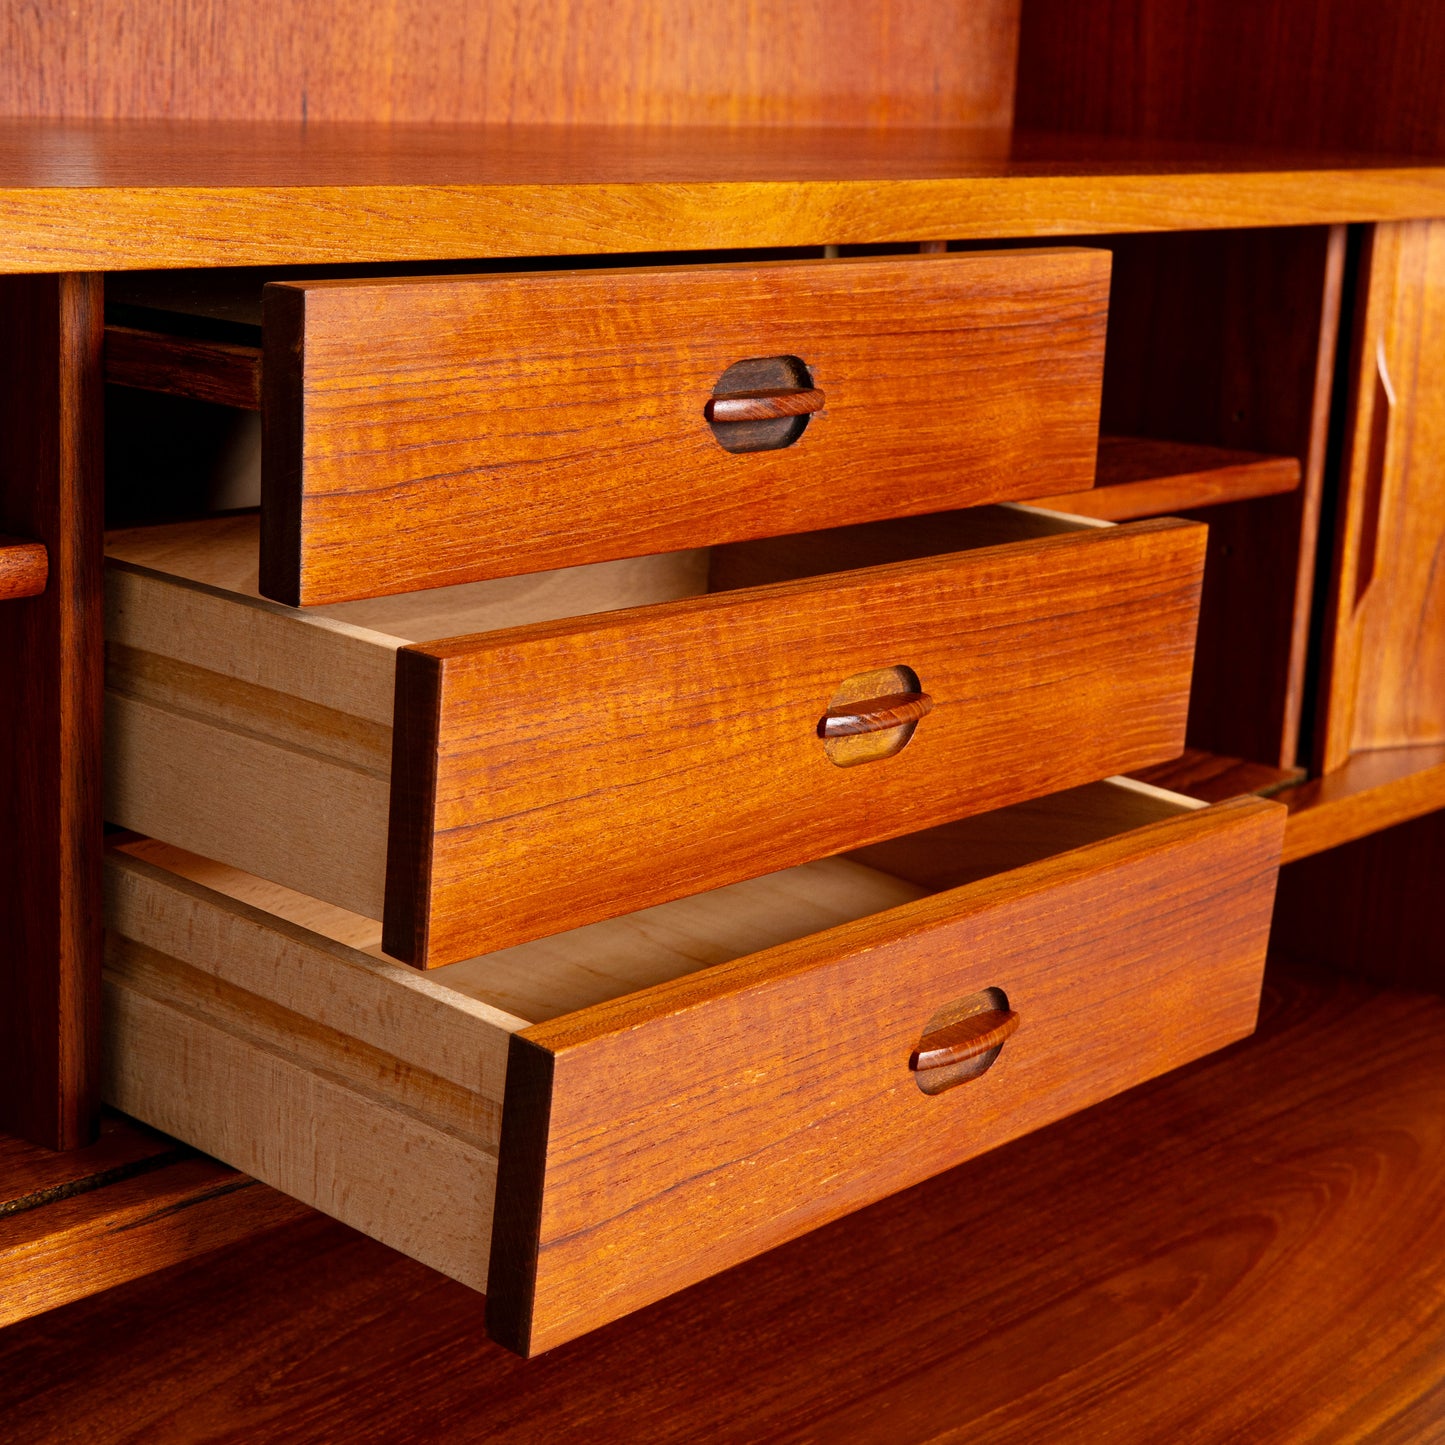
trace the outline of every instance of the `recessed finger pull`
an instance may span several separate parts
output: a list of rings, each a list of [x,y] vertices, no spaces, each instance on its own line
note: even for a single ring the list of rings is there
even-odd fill
[[[816,387],[809,366],[798,356],[749,358],[732,364],[722,373],[703,409],[704,418],[720,446],[728,452],[741,453],[776,450],[788,447],[800,439],[812,419],[825,405],[824,393]]]
[[[917,1071],[943,1068],[971,1061],[992,1050],[999,1048],[1016,1031],[1019,1021],[1017,1013],[1011,1010],[993,1009],[972,1015],[936,1032],[923,1036],[910,1059],[910,1067]]]
[[[1020,1019],[1002,989],[991,988],[959,1000],[938,1012],[928,1022],[908,1061],[920,1091],[932,1096],[979,1077],[994,1064],[1004,1046],[1020,1026]]]
[[[825,739],[874,733],[919,720],[933,709],[933,699],[922,691],[908,691],[828,708],[819,724],[819,735]]]
[[[814,388],[774,388],[713,397],[706,404],[704,414],[709,423],[736,423],[771,420],[814,414],[823,408],[825,401],[823,392]]]

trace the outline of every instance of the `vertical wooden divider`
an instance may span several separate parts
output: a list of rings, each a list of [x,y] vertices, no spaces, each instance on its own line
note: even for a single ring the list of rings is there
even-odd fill
[[[103,682],[101,389],[102,279],[99,275],[13,275],[0,280],[0,530],[40,541],[49,549],[49,581],[41,596],[0,603],[0,904],[0,1129],[54,1149],[75,1147],[91,1139],[95,1123],[101,940],[101,715]]]

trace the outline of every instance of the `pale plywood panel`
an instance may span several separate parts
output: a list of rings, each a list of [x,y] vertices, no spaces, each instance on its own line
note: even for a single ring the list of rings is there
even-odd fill
[[[233,1165],[474,1288],[485,1290],[497,1157],[406,1112],[390,1108],[295,1060],[110,977],[106,986],[106,1057],[102,1095],[114,1106]]]

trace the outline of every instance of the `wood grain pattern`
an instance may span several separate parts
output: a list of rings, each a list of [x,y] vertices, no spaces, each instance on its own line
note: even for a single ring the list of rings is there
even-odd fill
[[[745,10],[693,0],[675,0],[662,10],[638,0],[528,0],[362,3],[358,0],[280,1],[243,13],[209,0],[177,10],[157,9],[129,0],[104,0],[79,12],[44,2],[7,18],[0,42],[13,61],[0,80],[0,114],[56,117],[430,122],[694,124],[820,123],[1007,126],[1011,118],[1019,0],[985,0],[962,8],[939,0],[766,0]]]
[[[1365,295],[1355,338],[1346,469],[1334,553],[1318,740],[1318,764],[1326,774],[1344,765],[1354,751],[1445,742],[1445,455],[1445,225],[1425,222],[1375,229],[1363,268]]]
[[[107,383],[191,398],[256,411],[261,405],[261,355],[257,348],[236,344],[174,336],[112,324],[105,327],[104,377]]]
[[[1367,158],[951,129],[532,127],[47,122],[0,120],[0,271],[377,262],[700,249],[1084,235],[1136,231],[1317,225],[1438,215],[1445,211],[1445,169],[1429,159],[1403,163]]]
[[[1166,520],[1077,530],[991,548],[476,637],[413,646],[398,653],[384,944],[395,957],[430,967],[640,907],[1161,760],[1179,751],[1198,595],[1202,528]],[[854,769],[834,767],[816,734],[819,717],[842,680],[887,664],[910,666],[936,705],[898,756]],[[491,705],[498,677],[508,679],[514,707],[503,719]],[[557,704],[585,679],[586,719]]]
[[[1063,483],[1076,489],[1092,482],[1108,291],[1108,255],[1084,249],[716,266],[273,284],[265,290],[266,395],[261,590],[290,605],[314,605],[601,560],[1014,498]],[[719,377],[738,360],[772,356],[800,356],[829,401],[792,447],[738,455],[721,448],[702,415]]]
[[[1445,746],[1424,746],[1355,753],[1343,767],[1300,785],[1282,796],[1290,808],[1284,861],[1306,857],[1445,807]]]
[[[530,1149],[516,1176],[504,1142],[498,1185],[499,1209],[538,1219],[535,1271],[526,1255],[493,1256],[487,1325],[495,1337],[524,1353],[538,1353],[949,1165],[1247,1033],[1253,1028],[1284,813],[1276,804],[1238,799],[913,905],[517,1034],[508,1065],[508,1098],[551,1095],[544,1171]],[[1000,986],[1027,1020],[989,1073],[934,1099],[914,1088],[907,1065],[922,1026],[940,1005],[988,986]],[[707,1029],[707,1052],[695,1049],[698,1028]]]
[[[1186,748],[1179,758],[1133,772],[1132,777],[1157,787],[1212,803],[1240,795],[1280,796],[1287,801],[1293,789],[1305,779],[1305,768],[1297,766],[1287,769],[1209,753],[1197,748]]]
[[[4,1327],[299,1219],[305,1207],[233,1170],[113,1119],[99,1138],[109,1154],[132,1153],[141,1157],[87,1174],[98,1162],[95,1145],[63,1157],[74,1161],[71,1185],[11,1201],[13,1208],[0,1207],[0,1325]]]
[[[1445,1006],[1437,999],[1286,970],[1273,961],[1259,1033],[1242,1043],[874,1205],[541,1359],[524,1362],[484,1338],[477,1295],[318,1215],[163,1275],[138,1281],[0,1335],[0,1409],[13,1445],[46,1445],[69,1434],[290,1444],[302,1429],[316,1439],[468,1439],[482,1419],[494,1445],[581,1438],[605,1444],[846,1440],[861,1445],[920,1445],[961,1438],[1001,1445],[1148,1439],[1250,1445],[1421,1445],[1445,1424],[1441,1302],[1445,1297],[1445,1147]],[[1387,1051],[1358,1048],[1361,1033],[1392,1040]],[[76,1361],[98,1358],[105,1370],[77,1371]]]
[[[43,544],[0,534],[0,601],[16,600],[39,595],[45,590],[49,569],[48,555]]]
[[[1024,0],[1021,18],[1017,111],[1020,126],[1058,131],[1404,154],[1439,154],[1445,147],[1445,118],[1438,100],[1438,77],[1445,64],[1445,29],[1431,0],[1406,0],[1384,8],[1361,0],[1265,0],[1230,12],[1210,6],[1184,7],[1166,0],[1109,0],[1080,7],[1064,0]]]
[[[1056,510],[1114,521],[1169,514],[1292,491],[1301,483],[1298,459],[1140,437],[1101,436],[1094,487],[1088,490],[1031,499],[1034,504]]]
[[[100,953],[99,856],[101,833],[101,526],[100,397],[101,288],[98,276],[11,278],[0,284],[0,332],[8,339],[0,359],[0,429],[6,455],[0,475],[0,529],[42,543],[48,556],[48,581],[43,594],[0,604],[0,672],[5,688],[0,727],[0,911],[4,919],[4,945],[0,949],[0,1016],[8,1022],[0,1055],[0,1127],[51,1148],[74,1147],[91,1137],[96,1104],[95,1055]]]

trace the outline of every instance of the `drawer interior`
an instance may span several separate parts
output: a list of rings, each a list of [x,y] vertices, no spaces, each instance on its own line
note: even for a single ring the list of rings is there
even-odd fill
[[[426,983],[490,1006],[524,1024],[540,1023],[922,898],[1204,807],[1204,803],[1120,777],[959,821],[835,858],[819,860],[428,971]],[[382,953],[380,922],[148,838],[118,844],[120,851],[345,946],[409,985],[418,975]]]
[[[383,916],[386,882],[397,651],[405,645],[692,597],[709,590],[710,557],[703,551],[671,553],[310,609],[284,608],[257,595],[257,520],[251,514],[114,532],[108,537],[107,618],[108,753],[106,815],[110,822],[285,883],[371,917]],[[936,518],[918,534],[952,552],[1107,525],[1005,504]],[[849,528],[847,547],[835,552],[834,570],[893,559],[894,528]],[[750,548],[732,548],[714,583],[730,588]],[[264,812],[293,823],[266,826]],[[758,543],[763,566],[771,544]]]
[[[505,1320],[529,1298],[536,1256],[511,1240],[507,1219],[563,1209],[548,1229],[572,1239],[564,1217],[575,1185],[596,1228],[627,1227],[631,1190],[651,1201],[636,1217],[647,1244],[604,1248],[586,1257],[610,1279],[589,1307],[599,1323],[837,1214],[1238,1037],[1252,1026],[1280,831],[1277,806],[1252,800],[1210,807],[1129,780],[1113,779],[421,973],[381,956],[379,925],[356,914],[149,839],[117,841],[107,862],[106,1099],[489,1295],[489,1325],[517,1348],[539,1348],[578,1331],[573,1308],[541,1303],[530,1347]],[[1026,980],[1029,1030],[1007,1073],[938,1114],[923,1091],[870,1082],[895,1070],[937,1001]],[[820,1031],[847,1036],[836,1081],[779,1060]],[[530,1068],[549,1055],[562,1071],[541,1117],[529,1112]],[[815,1132],[809,1091],[837,1086],[863,1093]],[[716,1195],[688,1160],[706,1147],[740,1161]],[[1159,876],[1189,881],[1201,904],[1181,920],[1160,904]],[[616,1151],[622,1173],[599,1192],[589,1184],[594,1124],[603,1172]],[[538,1148],[560,1151],[541,1182],[527,1183]],[[697,1209],[722,1211],[716,1232],[688,1224]],[[1098,909],[1121,909],[1119,930],[1096,931]],[[832,1149],[829,1183],[808,1162]],[[687,1060],[681,1070],[662,1040],[678,1037]],[[710,1134],[722,1096],[732,1122]],[[773,1025],[796,1012],[802,1035]],[[700,1048],[696,1028],[723,1026]],[[667,1142],[693,1140],[684,1159]]]

